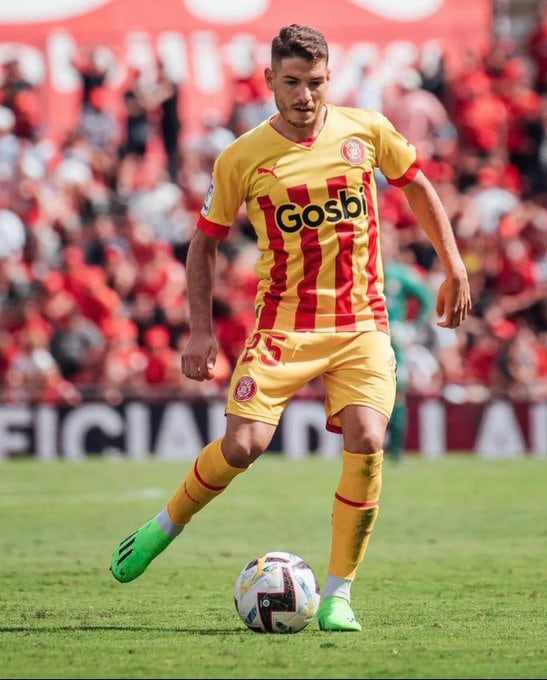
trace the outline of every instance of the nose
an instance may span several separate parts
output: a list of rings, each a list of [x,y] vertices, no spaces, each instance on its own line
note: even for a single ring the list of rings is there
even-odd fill
[[[297,89],[297,96],[298,100],[307,103],[312,100],[311,91],[307,85],[303,84]]]

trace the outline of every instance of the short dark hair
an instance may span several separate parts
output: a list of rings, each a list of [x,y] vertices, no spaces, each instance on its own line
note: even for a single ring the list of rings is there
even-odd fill
[[[272,64],[279,63],[283,58],[292,57],[299,57],[313,62],[318,61],[323,59],[328,62],[329,53],[327,41],[322,33],[318,30],[308,25],[291,24],[281,28],[278,35],[273,39],[271,49],[271,58]]]

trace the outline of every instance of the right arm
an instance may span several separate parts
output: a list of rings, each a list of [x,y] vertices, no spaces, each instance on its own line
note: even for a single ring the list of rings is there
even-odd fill
[[[213,371],[218,349],[217,343],[213,332],[212,309],[212,302],[215,274],[218,239],[208,236],[201,230],[197,229],[190,243],[187,260],[187,285],[190,315],[190,338],[182,354],[181,366],[183,374],[189,378],[200,381],[213,379],[214,375]]]

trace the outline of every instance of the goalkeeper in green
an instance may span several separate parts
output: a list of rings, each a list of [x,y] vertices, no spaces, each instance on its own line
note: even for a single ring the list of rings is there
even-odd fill
[[[396,399],[389,427],[389,441],[386,447],[387,452],[393,460],[399,460],[405,448],[408,418],[407,407],[407,393],[409,385],[409,373],[406,354],[408,348],[415,340],[419,327],[428,325],[435,305],[435,295],[427,281],[412,264],[405,262],[399,250],[397,235],[394,231],[387,228],[382,231],[382,251],[384,259],[385,294],[390,323],[392,344],[397,364],[397,388]],[[413,299],[418,302],[418,312],[414,321],[409,319],[409,303]]]

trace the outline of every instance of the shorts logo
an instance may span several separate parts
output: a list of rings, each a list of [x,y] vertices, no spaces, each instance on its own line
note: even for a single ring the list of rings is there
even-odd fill
[[[257,387],[256,383],[252,377],[246,375],[240,378],[236,385],[234,392],[234,399],[239,402],[249,401],[255,395],[257,391]]]
[[[214,192],[214,181],[215,180],[211,179],[204,201],[201,213],[206,217],[209,213],[212,200]]]
[[[362,141],[356,138],[349,138],[342,144],[341,149],[342,157],[352,165],[360,165],[365,159],[367,154],[365,145]]]

